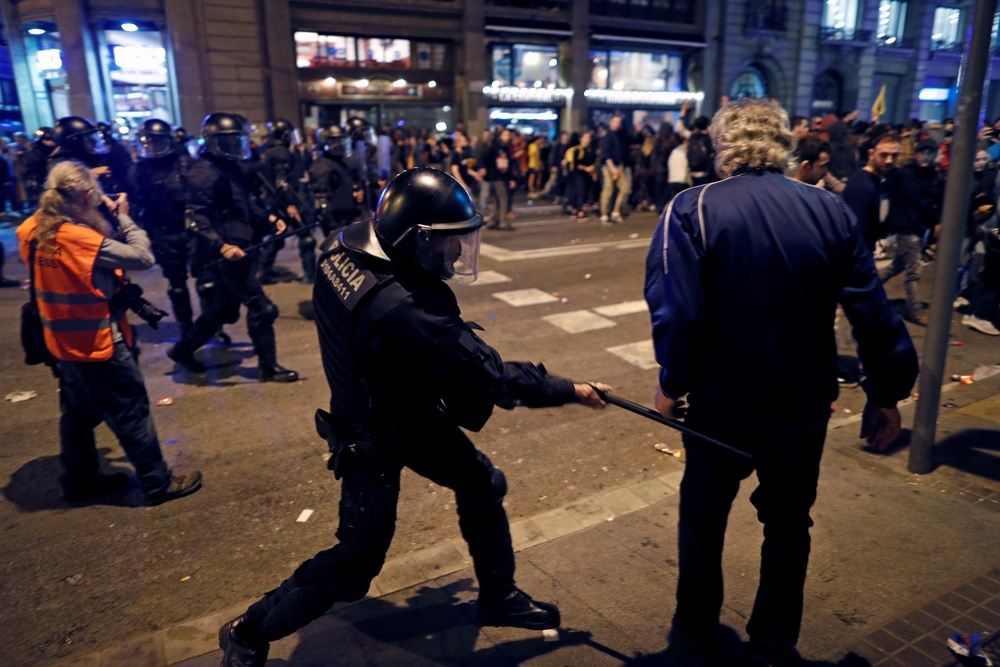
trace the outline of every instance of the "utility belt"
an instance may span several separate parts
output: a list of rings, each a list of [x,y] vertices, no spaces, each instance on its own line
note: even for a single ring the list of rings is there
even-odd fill
[[[376,448],[369,434],[356,425],[346,420],[321,409],[317,409],[315,416],[315,421],[318,434],[327,441],[331,456],[327,462],[327,468],[333,471],[336,479],[340,479],[345,462],[352,458],[373,462],[377,460]]]

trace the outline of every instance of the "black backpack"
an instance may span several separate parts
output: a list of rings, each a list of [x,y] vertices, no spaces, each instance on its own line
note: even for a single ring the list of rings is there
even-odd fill
[[[699,135],[692,135],[689,139],[687,151],[687,157],[690,172],[695,173],[703,172],[708,172],[710,167],[710,158],[704,143]]]

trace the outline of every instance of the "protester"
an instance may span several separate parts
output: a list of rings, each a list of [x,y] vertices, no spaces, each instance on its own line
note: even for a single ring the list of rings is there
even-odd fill
[[[715,150],[708,132],[710,122],[707,117],[701,116],[694,121],[694,126],[687,143],[687,159],[692,185],[701,185],[716,180],[714,168]]]
[[[667,650],[679,656],[677,664],[711,664],[723,597],[722,555],[728,514],[742,481],[756,468],[759,485],[750,498],[764,527],[759,588],[747,629],[750,666],[791,667],[796,661],[810,543],[810,509],[816,497],[820,461],[832,403],[837,394],[836,355],[832,325],[838,300],[852,323],[867,376],[862,434],[875,449],[885,449],[901,433],[897,402],[908,397],[918,371],[917,356],[903,323],[890,307],[854,218],[839,197],[784,177],[792,137],[785,112],[773,102],[741,99],[718,111],[712,125],[719,175],[732,177],[679,194],[653,236],[647,260],[645,294],[652,315],[654,348],[661,368],[655,405],[666,418],[677,418],[676,398],[688,395],[686,425],[757,457],[753,464],[684,436],[687,456],[680,492],[678,599]]]
[[[587,218],[586,207],[591,203],[589,195],[591,191],[593,182],[596,177],[596,166],[597,156],[593,146],[593,134],[587,131],[579,138],[579,144],[575,145],[568,150],[565,158],[570,172],[567,197],[571,215],[576,216],[581,222]]]
[[[607,131],[600,139],[599,150],[602,163],[601,170],[600,221],[604,225],[623,222],[621,208],[626,201],[631,190],[632,171],[626,166],[625,151],[618,133],[622,125],[622,117],[616,114],[612,117]],[[614,196],[617,189],[617,197]]]
[[[905,273],[906,309],[907,318],[916,324],[927,325],[927,315],[918,297],[920,273],[921,244],[925,236],[933,231],[940,218],[940,210],[944,183],[933,162],[938,146],[933,139],[925,139],[916,145],[913,161],[888,175],[886,182],[886,190],[889,200],[889,212],[886,219],[889,233],[896,236],[896,248],[892,263],[879,271],[879,278],[883,283],[900,273]]]
[[[513,226],[508,218],[508,201],[509,193],[516,185],[512,163],[511,134],[509,130],[504,129],[486,151],[481,172],[495,200],[495,205],[493,221],[488,228],[513,230]]]
[[[828,174],[832,151],[830,143],[822,140],[818,135],[809,135],[799,141],[793,153],[795,165],[795,179],[809,185],[819,185]]]
[[[850,177],[842,194],[844,201],[857,217],[864,236],[866,247],[874,251],[877,241],[885,236],[883,225],[888,213],[888,199],[884,192],[883,181],[895,167],[900,150],[900,142],[893,134],[884,134],[867,150],[865,166],[857,171]]]
[[[677,134],[680,140],[670,154],[668,162],[668,185],[669,191],[668,202],[680,192],[692,185],[692,179],[688,160],[690,137]]]
[[[65,499],[73,503],[124,490],[128,482],[124,473],[102,474],[93,429],[103,422],[111,429],[137,473],[147,504],[154,505],[195,493],[201,486],[201,472],[184,475],[173,474],[163,460],[142,374],[139,369],[134,334],[124,313],[135,301],[123,278],[125,270],[143,271],[155,263],[148,236],[130,219],[127,197],[121,193],[116,201],[104,196],[92,173],[80,163],[68,161],[56,165],[51,171],[37,212],[17,229],[21,256],[32,272],[47,349],[58,361],[60,381],[60,461],[64,470],[59,482]],[[112,212],[119,230],[117,234],[98,208],[103,203]]]

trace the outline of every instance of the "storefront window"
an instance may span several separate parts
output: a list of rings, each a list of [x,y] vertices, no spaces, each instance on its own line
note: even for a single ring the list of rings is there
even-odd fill
[[[417,42],[414,44],[417,55],[416,62],[416,69],[422,69],[443,70],[445,67],[446,49],[444,44],[436,43]]]
[[[357,38],[358,46],[358,61],[360,66],[379,68],[410,68],[410,40],[375,38]]]
[[[296,44],[297,67],[302,68],[321,66],[351,66],[356,63],[354,37],[323,35],[313,32],[295,32],[294,37]]]
[[[558,50],[554,47],[547,47],[532,45],[514,45],[514,61],[513,80],[515,86],[534,87],[555,87],[558,81]]]
[[[106,47],[107,74],[110,85],[112,110],[116,117],[123,119],[130,129],[135,130],[147,118],[157,118],[169,123],[174,123],[169,84],[166,54],[161,33],[157,31],[142,31],[104,30],[103,36]]]
[[[504,45],[498,45],[493,47],[492,52],[492,86],[507,86],[511,85],[511,47]]]
[[[676,92],[683,90],[683,58],[678,54],[659,53],[615,51],[591,51],[591,88],[631,91],[658,91]]]
[[[40,35],[30,34],[25,37],[26,52],[32,87],[40,103],[44,123],[51,124],[58,118],[70,115],[69,88],[62,60],[59,32],[47,31]],[[48,102],[47,109],[44,101]]]

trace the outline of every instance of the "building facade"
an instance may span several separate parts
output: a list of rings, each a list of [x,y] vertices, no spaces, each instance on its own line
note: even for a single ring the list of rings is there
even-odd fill
[[[380,0],[5,0],[0,1],[21,111],[29,131],[68,114],[113,121],[128,135],[148,116],[195,129],[208,112],[223,110],[244,114],[260,128],[269,118],[284,117],[311,128],[359,115],[380,126],[451,130],[460,122],[472,133],[498,123],[537,135],[594,125],[618,111],[630,122],[657,123],[687,100],[710,113],[725,96],[775,97],[793,114],[818,115],[858,108],[865,119],[884,85],[886,91],[884,120],[899,122],[911,117],[940,120],[953,114],[962,44],[973,14],[969,0]],[[989,85],[989,117],[1000,114],[1000,85]]]

